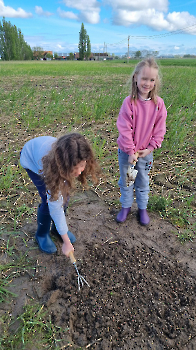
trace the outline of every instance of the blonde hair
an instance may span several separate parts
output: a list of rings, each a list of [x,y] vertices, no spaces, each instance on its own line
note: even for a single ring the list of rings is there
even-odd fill
[[[136,103],[139,97],[138,95],[138,91],[137,84],[135,80],[135,75],[139,74],[139,73],[143,67],[148,66],[146,67],[157,69],[157,77],[156,79],[154,88],[150,91],[149,96],[154,102],[156,105],[157,103],[157,98],[161,83],[161,79],[159,71],[159,67],[154,57],[148,57],[138,63],[133,71],[131,81],[132,81],[131,88],[131,100],[135,102]]]

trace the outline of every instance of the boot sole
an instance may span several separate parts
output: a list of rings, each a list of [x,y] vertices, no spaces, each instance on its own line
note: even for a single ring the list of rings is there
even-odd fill
[[[143,223],[142,224],[139,220],[140,225],[143,226],[148,226],[150,222],[150,220],[147,224]]]
[[[125,222],[127,218],[123,221],[119,221],[116,217],[115,219],[117,223],[121,223]]]

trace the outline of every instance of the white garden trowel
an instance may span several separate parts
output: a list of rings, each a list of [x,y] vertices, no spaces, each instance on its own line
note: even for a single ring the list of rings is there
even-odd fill
[[[134,161],[133,164],[129,164],[127,172],[126,181],[127,187],[132,186],[134,184],[138,171],[139,170],[135,169],[136,161]],[[135,153],[135,154],[138,159],[138,152]]]

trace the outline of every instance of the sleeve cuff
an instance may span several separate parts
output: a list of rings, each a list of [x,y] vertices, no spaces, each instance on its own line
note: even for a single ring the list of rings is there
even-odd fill
[[[151,151],[155,150],[153,149],[155,148],[151,145],[150,144],[147,148]]]

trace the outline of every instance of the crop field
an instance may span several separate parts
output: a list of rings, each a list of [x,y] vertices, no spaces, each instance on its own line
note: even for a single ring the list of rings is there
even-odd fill
[[[115,342],[100,333],[94,337],[87,334],[86,339],[80,340],[80,328],[73,331],[72,341],[57,342],[58,335],[67,340],[69,324],[62,332],[62,320],[57,320],[54,311],[45,310],[42,294],[39,299],[31,295],[23,305],[17,296],[20,292],[13,284],[25,278],[35,279],[36,273],[40,275],[37,254],[38,249],[34,241],[34,230],[39,196],[28,176],[19,163],[19,154],[25,142],[34,137],[42,135],[60,136],[65,133],[74,131],[84,134],[91,143],[102,170],[102,176],[97,186],[90,185],[90,189],[84,191],[78,184],[70,201],[70,210],[82,201],[77,193],[92,193],[105,207],[112,217],[120,208],[118,183],[119,175],[117,151],[117,133],[116,122],[122,102],[129,93],[131,75],[137,60],[98,62],[62,61],[0,62],[0,94],[1,98],[0,113],[0,160],[1,164],[0,189],[0,242],[1,246],[0,259],[1,270],[0,283],[0,349],[29,349],[84,349],[88,347],[92,349],[129,349],[125,343]],[[187,243],[190,251],[194,244],[196,224],[196,199],[195,195],[196,183],[195,161],[196,157],[196,61],[192,59],[158,60],[161,69],[162,83],[160,95],[164,100],[168,112],[167,123],[167,131],[161,148],[155,151],[153,168],[150,174],[151,188],[148,209],[151,215],[169,225],[175,242],[186,249]],[[13,317],[10,311],[9,304],[22,305],[23,310],[19,306]],[[182,349],[180,342],[168,344],[168,349]],[[34,347],[33,340],[34,335],[43,347]],[[166,349],[164,339],[160,338],[160,349]],[[61,288],[59,283],[56,289],[67,295]],[[127,249],[123,244],[122,252],[118,246],[120,254]],[[192,331],[195,337],[196,328],[194,324]],[[96,248],[86,244],[89,250]],[[53,258],[54,266],[58,262]],[[190,338],[187,332],[187,343]],[[84,259],[83,266],[88,263]],[[48,259],[44,264],[50,263]],[[58,259],[63,259],[62,254]],[[55,292],[50,288],[50,293]],[[113,333],[113,339],[117,336]],[[142,348],[148,349],[147,345]]]
[[[118,177],[117,146],[116,140],[118,135],[116,125],[118,113],[123,100],[129,93],[129,79],[135,63],[131,61],[129,65],[124,63],[98,62],[18,62],[1,62],[0,68],[1,118],[1,182],[2,226],[9,223],[10,227],[16,229],[32,210],[32,194],[23,178],[27,177],[18,164],[19,152],[26,141],[35,136],[48,134],[57,136],[62,133],[76,130],[85,134],[91,142],[108,181],[101,184],[99,188],[100,194],[104,192],[106,200],[112,205],[117,205],[119,196],[117,181]],[[160,201],[161,195],[160,213],[168,218],[180,228],[186,228],[192,231],[191,219],[194,214],[195,202],[194,190],[195,186],[195,134],[196,110],[195,101],[196,97],[195,78],[196,67],[176,66],[175,60],[172,60],[173,66],[165,66],[166,62],[160,62],[162,77],[162,90],[160,95],[164,100],[168,111],[167,126],[167,133],[161,149],[154,152],[155,165],[152,174],[152,196],[150,200],[150,207],[157,207],[156,200]],[[22,197],[25,191],[27,201]]]

